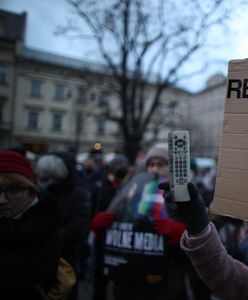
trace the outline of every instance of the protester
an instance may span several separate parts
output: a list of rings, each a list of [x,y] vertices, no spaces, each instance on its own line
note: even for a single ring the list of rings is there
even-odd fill
[[[163,250],[160,254],[150,252],[148,256],[142,249],[139,253],[130,253],[129,258],[136,265],[129,265],[124,269],[117,270],[118,274],[111,279],[114,283],[114,300],[131,299],[173,299],[177,300],[186,299],[186,294],[184,280],[185,270],[181,271],[186,263],[186,257],[179,247],[179,242],[181,235],[185,229],[184,225],[171,219],[164,217],[166,214],[161,196],[161,202],[154,206],[151,204],[151,210],[144,213],[141,209],[128,218],[135,220],[132,227],[138,234],[147,235],[159,240],[163,240]],[[155,183],[160,176],[164,178],[168,176],[168,151],[164,144],[157,144],[148,151],[145,162],[146,164],[146,178],[156,178]],[[93,229],[98,235],[111,226],[116,218],[116,214],[112,211],[108,211],[99,216],[98,222],[93,222]],[[123,215],[130,209],[119,202],[122,208],[118,209],[118,216]],[[151,194],[147,195],[157,202],[160,196],[156,194],[156,187],[153,193],[149,188]],[[161,268],[165,261],[168,263],[166,272]],[[120,191],[122,194],[126,187],[126,185]],[[153,181],[148,183],[149,186],[153,186]],[[156,207],[156,211],[153,210],[152,207]],[[156,215],[150,215],[153,211]],[[165,250],[166,257],[163,255]],[[126,200],[127,203],[132,200]]]
[[[0,265],[1,273],[0,278],[1,300],[14,300],[18,299],[33,300],[39,300],[43,299],[38,291],[37,286],[41,286],[48,291],[56,272],[61,252],[61,240],[57,231],[59,218],[57,207],[54,199],[44,199],[41,201],[37,196],[37,187],[33,172],[26,158],[22,154],[11,151],[2,151],[0,154],[0,239],[1,243],[0,250]]]
[[[110,162],[109,167],[109,171],[106,177],[103,181],[98,187],[93,190],[91,199],[92,211],[92,217],[91,228],[97,235],[95,240],[94,249],[94,260],[95,258],[94,267],[94,279],[93,300],[104,300],[106,297],[107,280],[105,276],[103,271],[104,259],[104,251],[105,237],[104,230],[112,224],[115,218],[113,213],[106,211],[112,200],[116,194],[120,189],[124,183],[128,180],[131,174],[129,171],[129,162],[127,158],[124,154],[117,154]]]
[[[216,295],[222,299],[226,300],[230,299],[248,299],[248,289],[247,285],[248,277],[248,270],[247,266],[231,257],[227,252],[224,246],[221,242],[217,231],[214,225],[209,221],[209,217],[203,200],[194,184],[190,182],[188,185],[188,189],[190,196],[190,201],[173,203],[173,200],[170,196],[169,188],[170,188],[168,183],[159,184],[159,188],[165,191],[164,195],[165,199],[174,209],[174,215],[177,211],[178,216],[186,226],[186,230],[181,239],[181,247],[189,257],[199,275],[203,280]]]
[[[240,232],[242,229],[243,221],[238,219],[225,216],[222,216],[211,214],[210,219],[214,224],[218,232],[221,241],[224,246],[229,254],[234,258],[240,260],[242,260],[242,255],[239,247],[240,237]]]
[[[168,162],[168,150],[165,144],[155,144],[155,146],[151,147],[146,156],[146,169],[147,173],[152,173],[168,178],[169,171]],[[161,218],[154,218],[154,226],[156,231],[161,234],[166,234],[169,244],[177,244],[179,241],[181,236],[185,229],[184,225],[171,219],[167,217]]]
[[[248,264],[248,223],[247,221],[243,221],[242,226],[240,226],[238,237],[238,241],[239,253],[240,253],[242,262],[244,262],[247,266]]]
[[[94,190],[98,188],[101,184],[106,174],[102,167],[95,161],[94,157],[90,156],[85,160],[83,164],[85,173],[85,185],[88,192],[91,195]]]
[[[206,206],[209,207],[213,199],[213,192],[214,194],[213,186],[207,186],[204,181],[204,177],[197,163],[196,159],[192,158],[191,157],[190,164],[191,176],[191,180],[196,186],[205,203]]]
[[[79,274],[80,258],[80,251],[82,251],[82,247],[86,242],[89,230],[90,214],[90,206],[89,199],[82,187],[78,185],[78,181],[76,177],[75,166],[75,162],[71,154],[67,152],[59,151],[61,152],[49,153],[44,155],[38,160],[35,171],[38,179],[39,186],[43,191],[40,196],[47,197],[47,194],[54,198],[58,206],[60,215],[60,226],[59,231],[63,242],[62,257],[66,259],[73,267],[76,273]],[[76,299],[77,289],[76,285],[69,299]]]
[[[91,201],[92,209],[92,213],[94,217],[99,211],[105,211],[109,205],[113,197],[116,193],[122,186],[123,183],[128,179],[130,174],[129,171],[129,162],[127,158],[124,154],[118,154],[110,161],[109,166],[109,170],[107,175],[98,187],[92,193]]]
[[[148,285],[144,290],[142,286],[137,291],[136,295],[140,295],[142,299],[148,299],[150,293],[150,298],[153,292],[155,293],[155,299],[169,299],[178,300],[187,299],[185,281],[185,276],[188,269],[188,262],[184,254],[180,250],[179,243],[181,236],[185,229],[183,224],[170,218],[162,216],[163,217],[155,217],[153,221],[154,231],[159,234],[163,235],[165,238],[165,250],[167,274],[166,281],[162,285],[158,285],[155,290],[152,287],[149,292]],[[169,174],[168,157],[168,149],[166,144],[158,143],[151,147],[147,153],[145,160],[146,172],[150,174],[154,174],[157,176],[168,179]],[[124,291],[120,288],[119,295]]]

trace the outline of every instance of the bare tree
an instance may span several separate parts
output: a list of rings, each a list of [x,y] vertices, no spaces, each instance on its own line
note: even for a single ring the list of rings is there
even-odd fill
[[[177,1],[171,0],[104,0],[100,1],[88,0],[66,0],[74,10],[74,17],[64,26],[59,28],[58,33],[68,35],[73,34],[78,37],[94,40],[98,50],[115,81],[116,92],[120,101],[121,115],[117,117],[108,107],[107,103],[104,111],[105,117],[118,123],[124,142],[124,149],[131,161],[134,161],[145,131],[156,109],[159,105],[163,91],[176,84],[180,78],[191,74],[184,74],[182,70],[187,62],[201,49],[206,45],[208,33],[214,28],[224,25],[233,9],[231,1],[219,0],[181,0]],[[150,88],[152,84],[154,92],[151,96]],[[147,101],[148,88],[150,101]],[[76,22],[76,16],[80,17]]]

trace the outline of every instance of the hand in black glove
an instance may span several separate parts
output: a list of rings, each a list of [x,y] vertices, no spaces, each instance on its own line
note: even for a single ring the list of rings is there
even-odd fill
[[[205,204],[197,189],[193,183],[191,182],[188,183],[188,189],[190,197],[190,201],[186,202],[173,202],[173,196],[170,190],[169,182],[159,184],[159,188],[165,191],[163,196],[166,201],[166,207],[168,208],[168,212],[172,218],[179,219],[184,223],[189,234],[196,235],[203,231],[207,226],[209,222],[209,219]]]

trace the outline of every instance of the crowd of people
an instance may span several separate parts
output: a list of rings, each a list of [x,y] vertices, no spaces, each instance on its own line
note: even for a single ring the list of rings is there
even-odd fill
[[[245,286],[248,260],[248,227],[246,222],[225,217],[214,216],[209,213],[209,208],[213,199],[215,176],[215,170],[201,170],[194,159],[191,163],[192,176],[188,187],[191,198],[189,202],[175,205],[169,186],[168,152],[166,144],[155,144],[147,151],[142,165],[131,165],[124,154],[118,153],[108,163],[104,162],[102,153],[92,151],[84,162],[79,164],[73,154],[68,151],[45,153],[31,162],[22,149],[16,148],[0,151],[0,245],[1,291],[1,300],[27,299],[25,300],[57,299],[80,300],[78,293],[79,285],[82,280],[88,280],[93,289],[92,300],[108,300],[110,289],[112,300],[149,300],[184,300],[213,299],[215,294],[223,299],[246,299],[248,290]],[[61,258],[66,262],[75,276],[75,281],[58,293],[63,293],[63,297],[54,291]],[[57,294],[57,298],[44,298],[53,292]],[[232,286],[232,290],[226,288]]]

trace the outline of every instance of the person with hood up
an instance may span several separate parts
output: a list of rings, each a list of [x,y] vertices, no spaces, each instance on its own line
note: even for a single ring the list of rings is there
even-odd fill
[[[48,153],[39,158],[37,162],[35,172],[37,176],[39,186],[41,190],[41,197],[47,197],[47,194],[54,198],[58,207],[60,215],[60,226],[59,231],[63,244],[62,253],[62,257],[68,261],[74,269],[77,275],[79,272],[79,260],[82,247],[86,242],[89,230],[90,214],[90,205],[88,196],[81,186],[78,183],[75,170],[75,162],[72,155],[68,152],[62,151],[58,151],[60,152]],[[76,299],[77,295],[77,285],[76,285],[69,299]]]
[[[58,209],[54,200],[48,198],[41,200],[37,195],[38,190],[33,172],[27,160],[22,154],[11,151],[2,151],[0,154],[0,258],[0,267],[1,271],[0,280],[0,296],[1,300],[14,300],[18,299],[33,300],[41,300],[42,298],[36,286],[41,286],[48,291],[56,272],[61,252],[61,240],[57,230],[58,229],[59,219]]]

